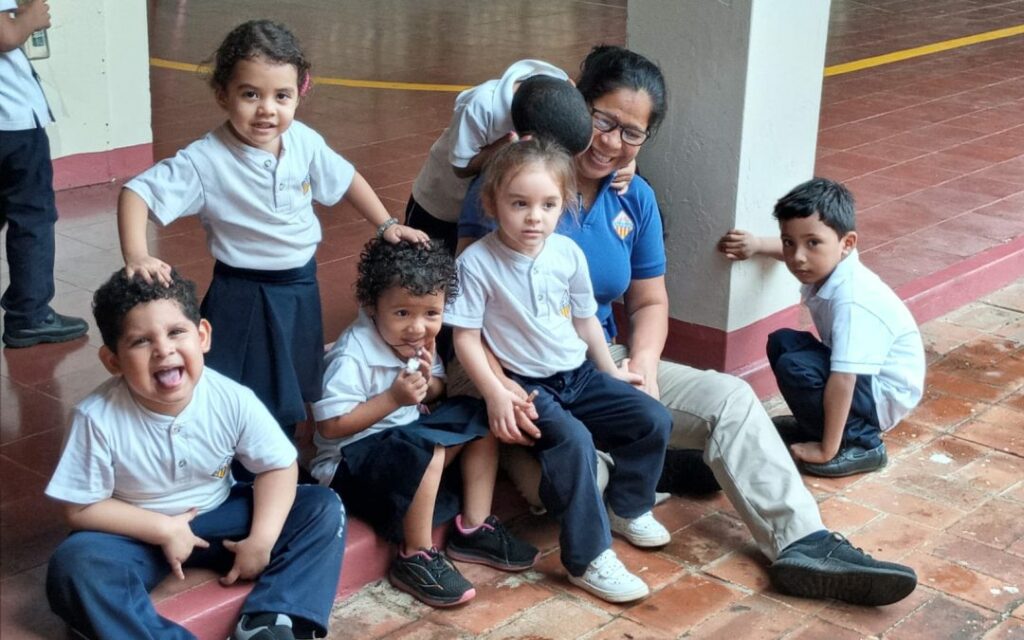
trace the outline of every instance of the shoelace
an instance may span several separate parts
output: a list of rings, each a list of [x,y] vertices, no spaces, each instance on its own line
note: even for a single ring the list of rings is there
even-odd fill
[[[437,571],[438,578],[453,570],[452,566],[436,547],[433,547],[427,552],[429,557],[428,566],[432,569]]]
[[[837,546],[827,555],[831,556],[833,552],[843,546],[848,546],[863,555],[867,558],[873,560],[872,556],[864,551],[862,548],[854,546],[845,536],[836,532],[832,532],[832,538],[838,542]]]

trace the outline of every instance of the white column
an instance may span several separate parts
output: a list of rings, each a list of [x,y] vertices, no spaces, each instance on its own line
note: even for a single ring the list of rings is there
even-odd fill
[[[730,228],[740,227],[762,235],[778,235],[777,225],[771,215],[774,202],[789,189],[812,176],[814,161],[830,0],[630,0],[628,7],[628,47],[660,63],[668,84],[669,112],[658,135],[643,148],[638,166],[656,189],[666,222],[669,271],[667,279],[675,334],[687,332],[682,327],[697,325],[699,334],[735,332],[798,302],[797,284],[782,265],[765,259],[732,265],[715,249],[715,241]],[[673,339],[687,340],[687,335],[672,335]]]

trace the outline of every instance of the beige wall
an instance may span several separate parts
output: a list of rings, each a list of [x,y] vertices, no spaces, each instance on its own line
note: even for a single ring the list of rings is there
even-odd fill
[[[50,0],[52,26],[48,33],[51,55],[46,59],[33,61],[57,122],[47,129],[54,159],[84,153],[104,152],[152,142],[148,56],[148,40],[146,3],[141,0]]]

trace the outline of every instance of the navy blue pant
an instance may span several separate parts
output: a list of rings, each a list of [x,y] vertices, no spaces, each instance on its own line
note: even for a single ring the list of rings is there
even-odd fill
[[[578,368],[543,379],[529,378],[509,373],[528,392],[539,391],[534,403],[540,418],[535,422],[542,433],[532,448],[540,462],[542,471],[539,495],[545,507],[560,524],[561,562],[573,576],[582,576],[590,562],[611,545],[609,521],[596,481],[596,447],[608,452],[615,462],[604,496],[616,514],[623,517],[636,517],[650,510],[654,504],[656,486],[661,474],[672,423],[671,415],[658,401],[632,386],[596,369],[589,360]]]
[[[73,533],[60,545],[49,562],[47,593],[51,609],[84,637],[108,639],[195,638],[189,631],[158,615],[147,593],[171,572],[160,547],[126,537],[101,532],[83,531]],[[272,552],[270,563],[257,580],[242,609],[242,613],[272,612],[288,614],[298,625],[312,625],[322,636],[325,632],[337,587],[344,548],[345,516],[339,497],[327,487],[300,484],[293,507]],[[252,516],[252,484],[235,485],[228,499],[216,509],[196,517],[190,524],[194,533],[212,544],[209,549],[195,548],[185,567],[208,567],[225,574],[231,567],[235,556],[222,545],[223,539],[240,540],[248,535]]]
[[[42,323],[52,311],[49,304],[54,295],[55,224],[58,218],[53,187],[53,174],[48,137],[42,127],[20,131],[0,131],[0,229],[7,225],[6,252],[11,282],[0,298],[0,304],[5,312],[4,321],[9,330],[28,328]]]
[[[779,388],[808,441],[822,441],[824,429],[824,389],[830,373],[831,350],[810,332],[782,329],[769,334],[767,346],[767,355]],[[843,446],[858,446],[868,449],[875,448],[882,443],[876,409],[871,389],[872,376],[858,375],[849,415],[844,429]]]

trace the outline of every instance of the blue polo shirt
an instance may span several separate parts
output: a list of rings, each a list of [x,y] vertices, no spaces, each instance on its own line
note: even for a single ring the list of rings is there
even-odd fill
[[[577,220],[568,214],[562,216],[556,232],[574,239],[587,258],[598,308],[597,316],[609,341],[617,335],[611,304],[626,292],[632,280],[654,278],[665,274],[666,264],[662,220],[653,189],[641,176],[635,176],[626,194],[620,195],[610,187],[613,175],[603,181],[590,209],[578,211]],[[495,221],[483,212],[479,194],[480,178],[472,182],[464,200],[458,224],[458,237],[481,238],[496,227]]]

